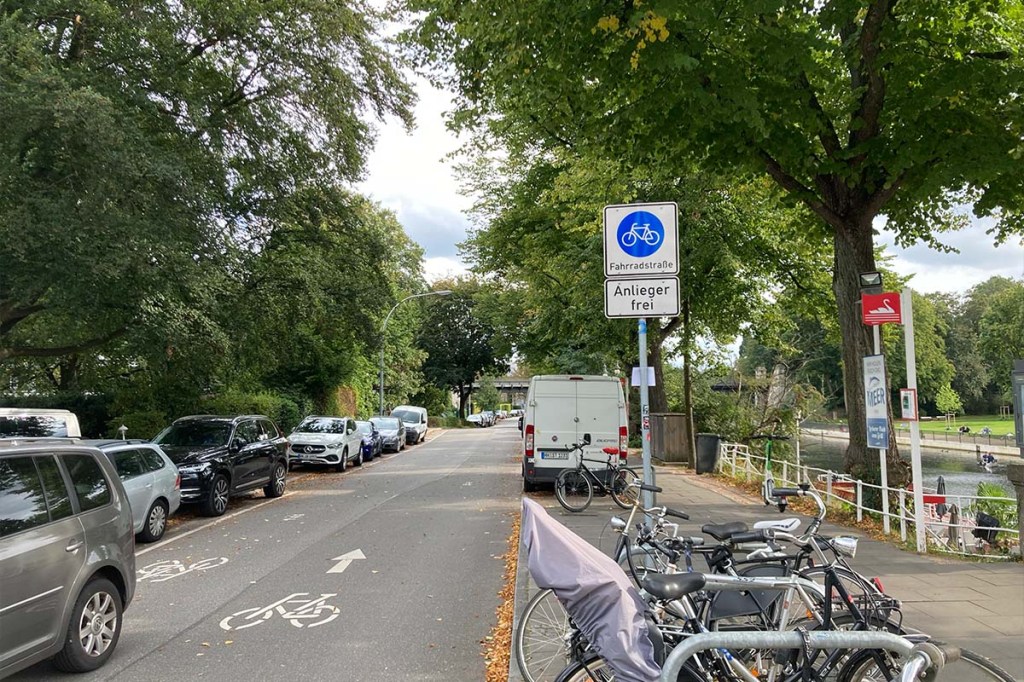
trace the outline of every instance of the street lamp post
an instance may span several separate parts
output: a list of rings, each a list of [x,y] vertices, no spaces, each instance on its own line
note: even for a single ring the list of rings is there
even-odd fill
[[[446,296],[454,293],[449,290],[438,290],[408,296],[399,301],[390,309],[383,322],[381,332],[380,366],[379,379],[380,415],[384,416],[384,382],[385,360],[385,339],[384,335],[388,321],[397,308],[403,303],[412,299],[422,297],[435,295],[440,296]]]

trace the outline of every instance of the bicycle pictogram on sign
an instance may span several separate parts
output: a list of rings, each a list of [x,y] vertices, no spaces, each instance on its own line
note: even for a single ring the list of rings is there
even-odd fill
[[[640,258],[649,256],[657,252],[664,241],[664,227],[660,219],[652,213],[645,211],[635,211],[625,216],[620,222],[617,229],[617,241],[624,252],[630,256]]]

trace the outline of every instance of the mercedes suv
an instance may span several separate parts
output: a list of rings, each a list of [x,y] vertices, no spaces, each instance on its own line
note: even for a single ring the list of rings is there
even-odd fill
[[[270,418],[261,415],[227,416],[200,415],[180,418],[159,434],[154,440],[178,467],[181,478],[181,503],[198,503],[203,514],[209,516],[219,516],[225,513],[230,496],[249,492],[262,488],[267,497],[279,497],[284,494],[288,464],[287,441]]]

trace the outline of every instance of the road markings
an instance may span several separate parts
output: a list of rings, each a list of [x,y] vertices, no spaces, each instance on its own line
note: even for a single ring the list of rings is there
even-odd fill
[[[223,565],[230,560],[226,557],[216,557],[197,561],[188,566],[178,560],[165,560],[150,564],[138,570],[138,581],[162,582],[196,571],[203,571]]]
[[[136,551],[136,556],[140,556],[182,539],[200,531],[214,526],[236,517],[267,505],[284,499],[295,494],[299,491],[291,491],[280,497],[275,499],[268,499],[262,502],[215,519],[207,523],[158,543],[149,546],[144,549]]]
[[[339,562],[327,571],[328,574],[335,573],[343,573],[354,560],[358,560],[367,559],[361,549],[357,549],[330,560]]]
[[[341,610],[325,601],[334,596],[338,593],[322,593],[318,599],[298,599],[308,595],[308,593],[293,593],[287,597],[264,607],[244,609],[224,618],[220,623],[221,628],[228,631],[250,628],[265,622],[277,613],[292,625],[298,628],[312,628],[328,623],[339,616]],[[232,624],[232,619],[240,619],[246,622],[239,624]]]
[[[306,515],[302,513],[292,514],[284,517],[281,521],[287,522],[297,520],[304,517]]]

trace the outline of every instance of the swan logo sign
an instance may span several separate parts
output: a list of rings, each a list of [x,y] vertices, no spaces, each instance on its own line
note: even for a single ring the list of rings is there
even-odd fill
[[[902,324],[901,298],[898,292],[885,292],[877,294],[862,293],[862,315],[863,323],[870,326],[891,323]]]

